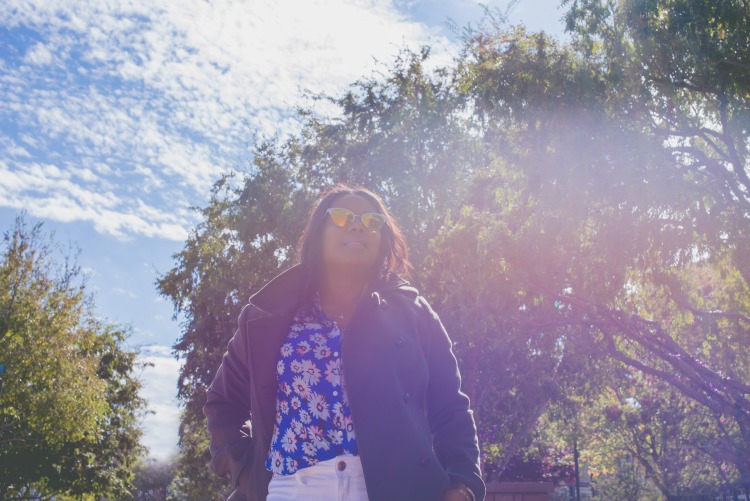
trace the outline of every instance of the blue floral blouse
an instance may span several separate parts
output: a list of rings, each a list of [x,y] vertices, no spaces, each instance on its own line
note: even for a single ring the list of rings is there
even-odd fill
[[[317,295],[295,315],[285,342],[282,346],[277,364],[277,379],[278,383],[276,419],[269,452],[266,461],[266,469],[278,475],[290,475],[301,469],[338,456],[348,454],[357,455],[357,444],[349,404],[344,387],[341,357],[341,346],[342,334],[337,324],[325,315],[320,306],[319,299]]]

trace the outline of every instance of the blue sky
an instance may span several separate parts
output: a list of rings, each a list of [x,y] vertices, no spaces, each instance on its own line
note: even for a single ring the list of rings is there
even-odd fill
[[[163,459],[176,450],[178,414],[175,398],[178,363],[169,353],[180,333],[170,305],[157,295],[154,282],[173,265],[172,255],[179,251],[197,217],[190,207],[206,204],[212,183],[223,173],[250,166],[249,147],[259,138],[295,132],[294,106],[302,102],[302,90],[337,94],[358,78],[371,75],[380,61],[387,63],[400,48],[432,45],[435,64],[446,62],[457,53],[459,41],[447,24],[449,18],[459,27],[478,22],[484,9],[474,0],[3,0],[0,4],[0,229],[5,232],[21,210],[33,221],[42,221],[60,243],[74,242],[81,249],[80,260],[101,317],[133,327],[128,346],[141,348],[143,359],[155,365],[143,372],[144,392],[153,412],[144,421],[145,441],[153,457]],[[510,21],[562,37],[561,11],[556,0],[519,0],[511,9]],[[509,2],[489,0],[482,4],[504,10]]]

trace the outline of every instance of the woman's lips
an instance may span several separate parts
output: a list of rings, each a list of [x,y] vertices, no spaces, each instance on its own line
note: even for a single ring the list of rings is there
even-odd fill
[[[348,241],[350,242],[345,242],[344,245],[348,247],[359,248],[365,248],[365,244],[363,242],[359,241]]]

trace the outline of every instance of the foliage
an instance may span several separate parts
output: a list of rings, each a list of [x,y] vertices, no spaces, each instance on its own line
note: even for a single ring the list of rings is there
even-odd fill
[[[151,459],[142,458],[134,468],[133,491],[131,496],[123,499],[135,501],[166,501],[171,498],[173,492],[171,485],[175,477],[176,463],[170,459],[159,461]]]
[[[575,472],[573,464],[573,453],[569,450],[559,449],[552,445],[545,445],[523,454],[517,454],[512,456],[495,480],[502,482],[550,482],[555,484],[575,482]],[[485,469],[491,469],[492,465],[485,465]]]
[[[53,241],[44,234],[40,225],[29,228],[20,216],[4,237],[0,267],[0,353],[7,368],[0,400],[0,490],[2,497],[53,496],[62,500],[72,496],[97,495],[124,495],[130,487],[132,466],[140,450],[138,420],[146,404],[138,395],[140,384],[135,378],[136,354],[122,348],[128,330],[118,326],[105,323],[95,317],[92,304],[74,261],[68,257],[56,262]]]
[[[692,197],[659,206],[656,215],[663,219],[674,218],[684,237],[677,249],[662,248],[661,259],[631,270],[629,292],[607,311],[600,307],[598,317],[609,325],[602,333],[614,357],[677,388],[682,394],[700,403],[720,421],[721,437],[713,452],[732,464],[737,478],[750,483],[750,410],[747,366],[730,353],[747,353],[748,307],[744,291],[750,278],[747,255],[750,212],[748,208],[748,74],[748,11],[745,2],[694,2],[672,1],[598,2],[571,2],[567,25],[576,32],[578,44],[594,59],[607,62],[607,80],[616,88],[629,89],[633,96],[617,95],[614,104],[630,103],[632,126],[661,141],[663,150],[671,156],[660,168],[673,179],[681,179],[688,187]],[[690,291],[710,291],[717,280],[701,283],[695,269],[711,274],[718,273],[734,291],[728,295],[703,297]],[[664,244],[655,240],[652,249]]]

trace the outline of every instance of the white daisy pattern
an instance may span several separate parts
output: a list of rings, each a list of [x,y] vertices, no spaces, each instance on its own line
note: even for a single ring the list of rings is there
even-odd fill
[[[326,420],[330,417],[329,406],[325,396],[315,393],[314,392],[312,398],[308,402],[308,409],[314,418],[321,420]]]
[[[286,457],[286,467],[288,472],[292,473],[296,472],[298,468],[298,461],[290,457]]]
[[[346,393],[341,357],[342,345],[342,334],[337,324],[325,315],[320,306],[317,295],[297,313],[279,353],[277,364],[277,414],[270,448],[266,461],[266,468],[275,474],[290,475],[301,469],[341,455],[358,453],[352,417]]]
[[[281,354],[282,358],[286,358],[292,355],[293,351],[292,343],[286,343],[282,346],[281,350]],[[280,360],[279,363],[283,363],[283,360]]]
[[[290,428],[286,430],[281,441],[282,447],[286,452],[294,452],[297,448],[297,438],[293,430]]]
[[[269,470],[276,474],[282,474],[284,470],[284,462],[282,454],[280,451],[276,450],[270,454],[267,462],[270,466]]]
[[[310,424],[311,422],[311,418],[309,414],[306,410],[302,409],[301,409],[299,413],[300,419],[301,422],[305,424]]]
[[[330,360],[326,365],[326,379],[332,386],[336,387],[341,385],[341,362],[340,358],[338,359]]]
[[[297,396],[293,396],[290,400],[290,404],[292,408],[293,409],[298,411],[301,405],[301,400]]]
[[[307,384],[314,385],[320,381],[321,371],[317,366],[313,360],[303,360],[302,365],[302,377]]]

